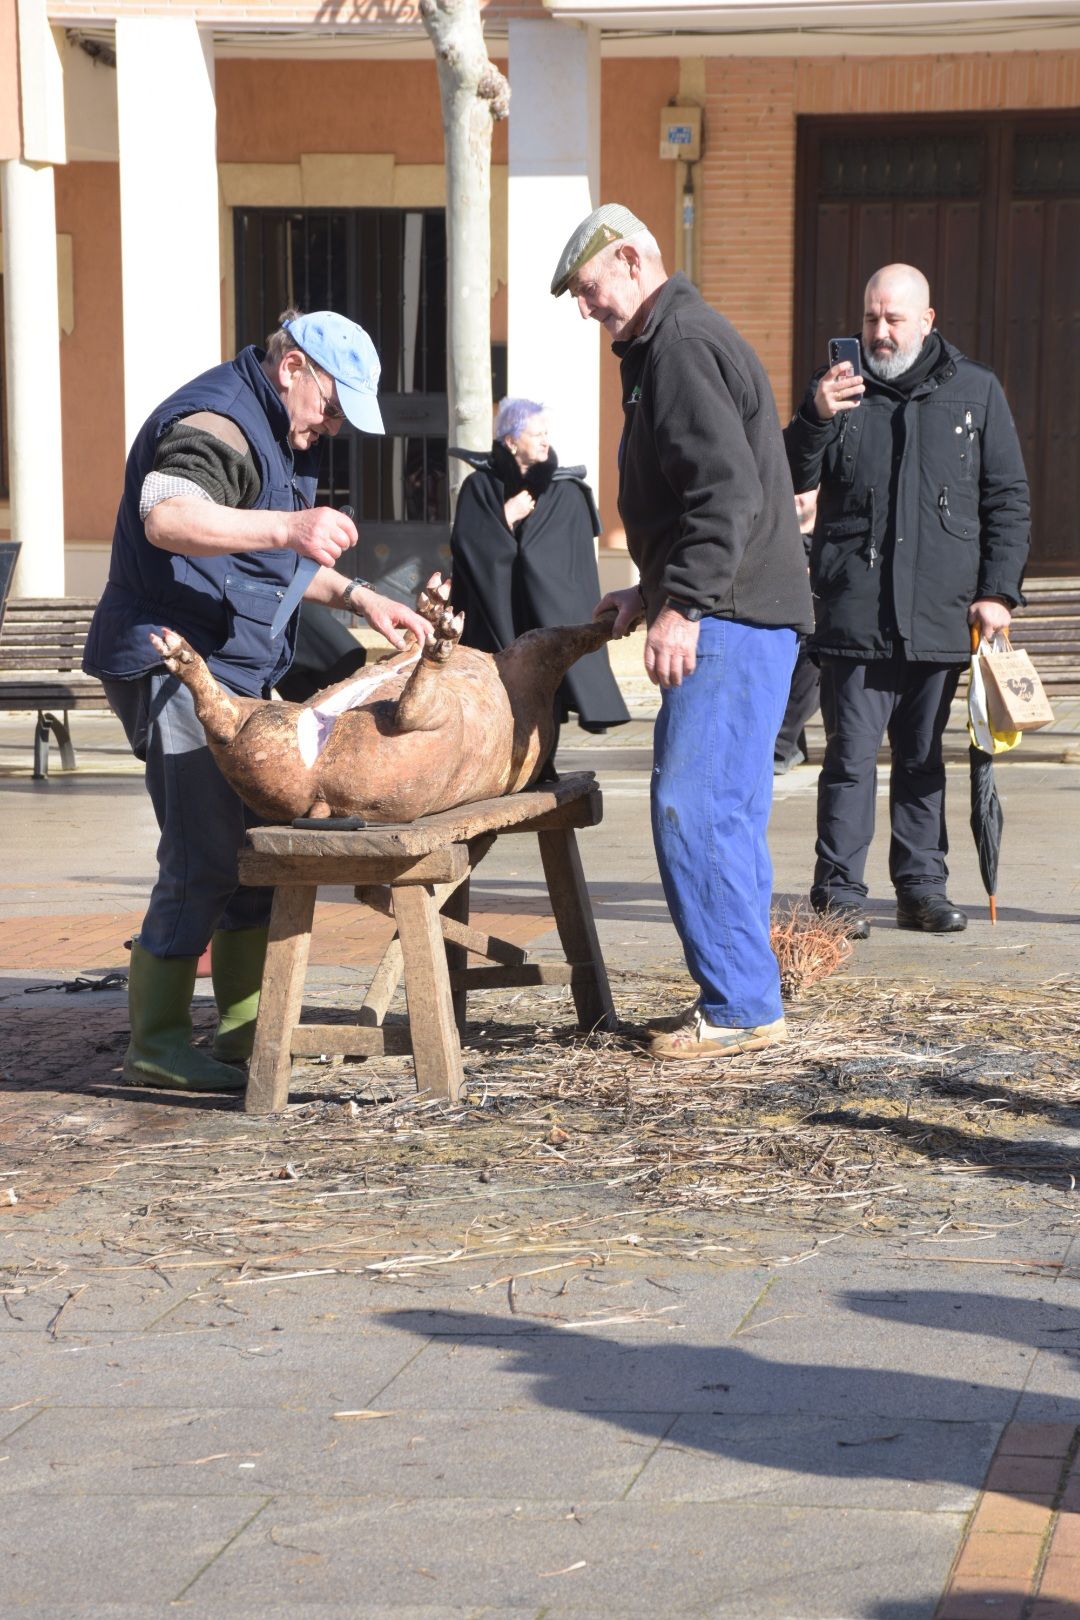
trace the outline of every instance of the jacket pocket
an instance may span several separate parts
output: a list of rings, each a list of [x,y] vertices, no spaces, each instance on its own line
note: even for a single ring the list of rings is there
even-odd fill
[[[258,624],[270,624],[285,594],[286,586],[279,584],[254,581],[245,577],[227,574],[224,585],[224,594],[230,613]]]
[[[960,509],[955,511],[950,503],[950,492],[948,486],[942,485],[937,500],[938,513],[942,527],[951,535],[959,539],[974,540],[978,539],[979,526],[977,513],[971,510],[966,491]]]
[[[833,517],[819,518],[814,533],[811,552],[811,574],[814,590],[826,590],[855,566],[873,570],[879,561],[875,532],[875,489],[870,487],[859,510],[842,512]]]

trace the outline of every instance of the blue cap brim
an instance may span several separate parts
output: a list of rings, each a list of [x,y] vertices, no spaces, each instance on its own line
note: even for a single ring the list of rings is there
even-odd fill
[[[385,434],[385,428],[376,398],[374,394],[342,383],[339,379],[335,379],[336,392],[341,407],[350,423],[359,430],[372,434]]]

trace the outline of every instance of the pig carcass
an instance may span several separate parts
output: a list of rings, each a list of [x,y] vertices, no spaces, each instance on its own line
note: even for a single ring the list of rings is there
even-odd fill
[[[554,741],[554,695],[568,667],[609,640],[615,615],[581,626],[533,630],[496,655],[459,646],[463,620],[449,605],[450,586],[436,575],[420,593],[416,609],[433,625],[434,637],[422,650],[416,643],[300,704],[238,696],[222,688],[186,640],[168,629],[151,638],[166,667],[189,688],[215,761],[240,797],[268,822],[287,823],[298,817],[357,816],[374,823],[398,823],[481,799],[517,792],[537,779]]]

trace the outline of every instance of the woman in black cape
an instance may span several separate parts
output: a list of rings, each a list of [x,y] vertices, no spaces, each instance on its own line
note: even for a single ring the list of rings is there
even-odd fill
[[[550,445],[543,406],[527,399],[507,399],[497,409],[494,443],[489,454],[456,449],[449,452],[476,468],[460,489],[451,539],[454,608],[465,616],[462,644],[484,651],[498,652],[529,629],[588,622],[601,595],[594,542],[602,527],[583,466],[561,468]],[[576,662],[559,688],[556,719],[576,711],[584,730],[601,732],[630,718],[609,666],[606,648]]]

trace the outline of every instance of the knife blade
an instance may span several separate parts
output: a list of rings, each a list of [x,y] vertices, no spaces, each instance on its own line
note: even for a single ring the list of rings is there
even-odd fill
[[[293,577],[288,586],[271,623],[270,630],[271,640],[281,634],[321,565],[313,559],[302,558]],[[350,519],[354,517],[354,509],[347,505],[340,509],[341,513]]]

